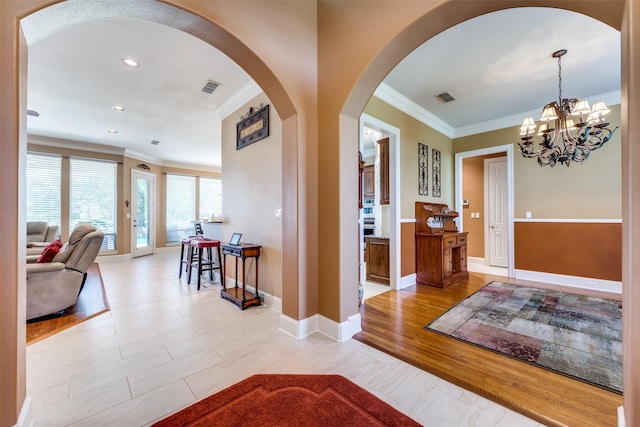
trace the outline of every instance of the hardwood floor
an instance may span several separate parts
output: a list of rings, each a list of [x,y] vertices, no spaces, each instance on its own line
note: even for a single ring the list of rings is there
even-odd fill
[[[507,278],[479,273],[471,273],[469,278],[445,289],[420,285],[381,294],[366,300],[361,309],[363,331],[354,338],[404,361],[502,405],[547,425],[556,426],[617,426],[617,407],[622,405],[622,396],[570,378],[424,329],[425,325],[492,280],[507,281]],[[538,283],[509,279],[508,282],[541,287],[554,287]],[[610,298],[615,296],[600,294]]]

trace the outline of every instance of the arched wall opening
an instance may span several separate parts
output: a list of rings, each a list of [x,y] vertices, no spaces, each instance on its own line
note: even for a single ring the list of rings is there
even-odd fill
[[[45,35],[76,23],[111,17],[115,14],[123,18],[144,20],[161,24],[183,31],[203,40],[220,50],[246,70],[269,98],[282,120],[282,158],[283,170],[282,191],[283,222],[282,241],[284,249],[282,264],[282,288],[283,314],[295,319],[308,311],[315,313],[316,308],[313,302],[299,301],[299,272],[307,269],[299,266],[298,236],[300,232],[298,225],[300,206],[298,202],[299,184],[297,180],[287,178],[299,176],[299,163],[300,117],[292,98],[273,71],[255,52],[228,30],[213,21],[211,13],[202,14],[162,2],[123,2],[122,8],[105,7],[105,2],[64,2],[35,1],[31,2],[4,2],[0,7],[0,19],[3,23],[0,50],[5,57],[13,57],[3,61],[1,86],[3,95],[1,119],[3,123],[0,149],[2,161],[2,219],[0,229],[6,239],[12,243],[2,250],[2,297],[0,302],[1,324],[0,346],[3,350],[0,358],[1,374],[0,400],[2,404],[0,425],[13,425],[29,401],[26,397],[25,360],[25,300],[26,276],[21,266],[24,261],[25,250],[24,173],[27,146],[26,135],[26,103],[27,45],[28,22],[23,29],[20,20],[31,16],[31,25],[39,25],[39,34]]]
[[[412,12],[417,19],[407,16],[403,23],[387,31],[381,30],[371,36],[383,46],[377,51],[368,52],[358,59],[360,67],[350,74],[352,84],[344,92],[343,104],[335,100],[322,100],[322,82],[320,93],[321,110],[325,108],[341,118],[335,122],[336,129],[319,127],[320,147],[329,144],[332,136],[338,137],[333,155],[326,154],[326,161],[320,164],[320,181],[330,180],[330,161],[340,165],[340,170],[346,168],[357,154],[358,121],[370,97],[384,77],[407,55],[414,49],[443,30],[480,15],[512,7],[556,7],[587,15],[621,31],[623,88],[622,93],[623,115],[623,160],[623,184],[623,232],[625,236],[623,243],[623,306],[633,307],[632,283],[640,272],[633,273],[631,266],[637,257],[632,250],[633,201],[639,202],[640,195],[631,178],[639,173],[631,162],[634,154],[628,135],[634,133],[628,112],[640,102],[627,78],[638,61],[627,61],[627,57],[633,53],[631,26],[630,22],[638,22],[638,12],[627,2],[591,2],[587,3],[532,1],[510,1],[466,2],[444,1],[436,5],[427,5]],[[352,284],[357,281],[357,274],[348,267],[357,265],[357,250],[352,243],[357,241],[358,232],[356,222],[349,220],[356,215],[356,209],[348,202],[356,197],[358,186],[357,175],[342,174],[335,185],[338,203],[326,208],[326,212],[320,214],[321,218],[339,217],[332,226],[341,229],[339,243],[340,260],[320,260],[321,283],[335,282],[340,284],[340,289],[332,294],[339,294],[340,303],[330,315],[345,321],[356,309],[355,298],[352,294]],[[636,421],[640,415],[634,408],[639,407],[638,384],[640,358],[632,356],[632,348],[639,344],[639,340],[631,335],[632,325],[639,325],[639,319],[628,310],[624,313],[625,389],[624,400],[627,423]],[[384,21],[385,7],[368,10],[368,22]],[[338,263],[340,267],[333,273],[321,274],[332,263]],[[329,243],[321,240],[319,252],[324,253]],[[329,307],[320,295],[320,312]],[[331,226],[328,220],[320,229]]]

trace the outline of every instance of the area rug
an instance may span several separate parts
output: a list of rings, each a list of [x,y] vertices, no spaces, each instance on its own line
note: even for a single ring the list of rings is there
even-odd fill
[[[84,285],[81,290],[76,304],[58,313],[30,320],[27,322],[26,331],[26,345],[32,344],[94,317],[110,310],[104,286],[98,263],[93,263],[89,268],[87,272],[87,278]]]
[[[617,393],[622,393],[622,352],[621,301],[592,297],[493,281],[430,323],[425,328],[534,364]]]
[[[214,426],[218,427],[239,426],[324,426],[420,426],[416,422],[365,390],[339,375],[266,375],[260,374],[248,378],[232,386],[202,400],[156,423],[153,427],[184,426]]]

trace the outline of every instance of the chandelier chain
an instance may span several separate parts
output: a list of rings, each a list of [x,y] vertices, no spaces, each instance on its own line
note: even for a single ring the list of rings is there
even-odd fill
[[[559,100],[558,105],[562,107],[562,75],[561,60],[561,56],[558,56],[558,74]]]

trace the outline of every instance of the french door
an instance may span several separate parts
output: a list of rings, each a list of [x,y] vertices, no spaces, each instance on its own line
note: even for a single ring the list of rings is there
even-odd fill
[[[132,257],[136,257],[153,254],[155,246],[155,175],[141,171],[136,170],[132,170],[131,189],[131,249]]]

